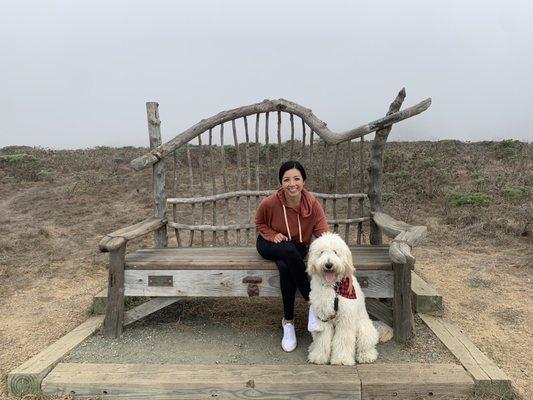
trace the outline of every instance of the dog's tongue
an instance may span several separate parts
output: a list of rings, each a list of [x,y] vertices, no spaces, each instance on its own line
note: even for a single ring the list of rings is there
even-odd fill
[[[326,271],[325,276],[326,281],[329,283],[333,282],[335,276],[334,272],[330,271]]]

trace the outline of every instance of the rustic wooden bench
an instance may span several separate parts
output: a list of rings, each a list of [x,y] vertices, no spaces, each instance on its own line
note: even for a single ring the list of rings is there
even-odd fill
[[[305,164],[310,178],[307,185],[322,203],[332,230],[341,234],[352,249],[357,278],[366,294],[369,313],[393,326],[395,340],[405,341],[412,335],[411,274],[415,261],[410,250],[425,237],[426,228],[398,221],[382,212],[383,151],[392,124],[422,112],[430,106],[430,99],[399,112],[405,93],[403,88],[392,104],[386,117],[346,132],[334,133],[309,110],[287,100],[266,100],[260,103],[220,113],[193,126],[165,144],[161,144],[160,123],[157,103],[147,103],[147,109],[151,151],[132,161],[131,165],[137,171],[152,165],[154,192],[155,216],[107,235],[100,242],[100,250],[110,254],[107,309],[103,329],[105,337],[117,337],[121,335],[124,323],[124,296],[174,297],[191,296],[280,296],[278,272],[275,263],[260,258],[254,247],[257,231],[252,221],[254,212],[261,199],[269,195],[276,186],[276,169],[283,160],[298,159]],[[202,196],[165,198],[165,159],[172,161],[173,172],[172,183],[175,195],[186,186],[190,193]],[[377,132],[371,148],[368,194],[364,192],[364,134]],[[155,238],[155,248],[142,248],[126,255],[127,242],[152,232]],[[269,128],[269,113],[277,113],[277,143],[271,144]],[[225,145],[224,124],[230,122],[232,127],[233,145]],[[247,118],[250,114],[255,116],[255,141],[250,140]],[[353,193],[356,160],[359,166],[360,193]],[[301,119],[300,139],[296,137],[295,116]],[[283,113],[287,114],[288,130],[282,130]],[[359,152],[353,150],[353,139],[360,139]],[[392,239],[389,244],[382,244],[382,232]],[[241,118],[244,131],[239,133],[236,123]],[[167,219],[167,207],[172,207],[172,222]],[[219,127],[220,136],[214,141],[214,127]],[[263,114],[264,130],[261,136],[260,121]],[[174,237],[168,238],[167,229],[174,230]]]

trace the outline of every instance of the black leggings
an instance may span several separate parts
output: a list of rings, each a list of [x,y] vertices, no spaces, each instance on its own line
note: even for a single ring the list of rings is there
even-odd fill
[[[309,301],[310,286],[309,279],[306,270],[306,266],[303,260],[307,254],[309,248],[304,244],[300,244],[287,241],[276,243],[265,240],[260,234],[257,239],[256,247],[259,254],[266,259],[275,261],[280,274],[280,286],[282,295],[284,310],[284,318],[291,321],[294,317],[294,306],[296,289],[298,289],[306,301]]]

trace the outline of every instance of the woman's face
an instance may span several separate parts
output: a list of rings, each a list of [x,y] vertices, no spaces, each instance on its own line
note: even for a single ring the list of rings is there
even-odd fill
[[[293,199],[297,199],[301,194],[305,182],[299,170],[295,168],[285,171],[282,180],[282,187],[284,191],[287,200],[292,198]]]

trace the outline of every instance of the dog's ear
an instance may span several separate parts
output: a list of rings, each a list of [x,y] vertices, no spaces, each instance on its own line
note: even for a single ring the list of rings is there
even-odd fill
[[[343,260],[345,264],[346,274],[344,275],[351,276],[355,271],[355,270],[353,262],[352,253],[349,247],[346,245],[345,249],[344,254]]]
[[[314,249],[314,247],[312,243],[308,253],[308,257],[306,269],[307,274],[310,276],[314,275],[316,272],[315,268],[316,256],[316,252]]]

